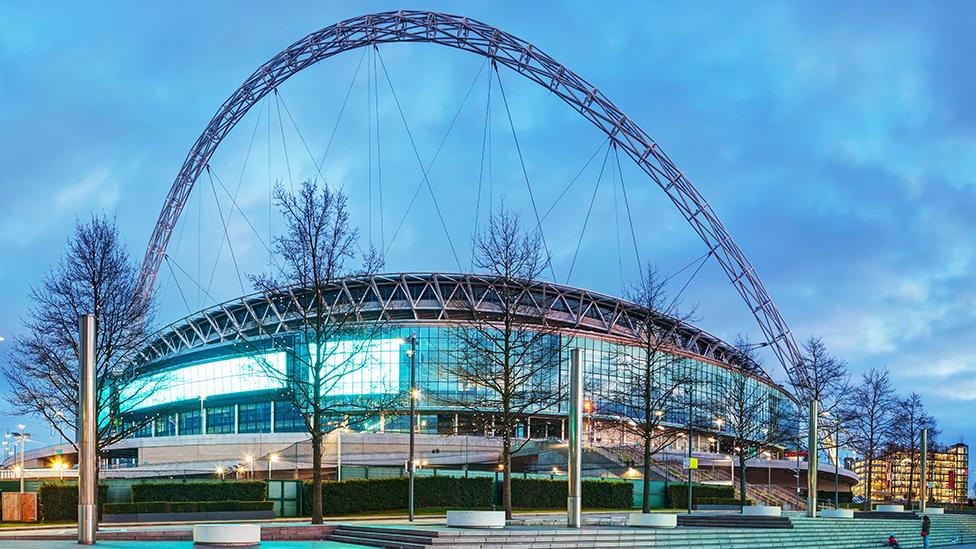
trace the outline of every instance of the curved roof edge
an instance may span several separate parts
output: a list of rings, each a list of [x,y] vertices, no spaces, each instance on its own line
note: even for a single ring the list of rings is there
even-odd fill
[[[382,317],[395,321],[465,321],[463,312],[479,311],[492,312],[491,287],[499,279],[491,275],[456,273],[390,273],[365,276],[349,276],[336,281],[327,291],[334,299],[333,303],[356,303],[365,320]],[[209,345],[233,341],[261,326],[273,326],[272,333],[289,330],[288,324],[309,316],[313,293],[301,286],[289,286],[275,293],[257,292],[216,304],[165,326],[152,333],[135,360],[144,363]],[[632,340],[639,338],[644,314],[640,305],[597,292],[549,282],[521,280],[520,284],[525,298],[545,312],[547,320],[575,331]],[[716,336],[687,322],[656,312],[656,325],[668,328],[671,340],[668,345],[678,350],[745,370],[771,383],[775,383],[759,364],[744,357],[735,347]],[[670,329],[676,322],[679,328]]]

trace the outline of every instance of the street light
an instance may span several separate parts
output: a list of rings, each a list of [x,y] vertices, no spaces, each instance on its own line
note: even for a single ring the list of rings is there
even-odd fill
[[[268,480],[271,480],[272,476],[272,464],[278,461],[279,457],[278,453],[270,454],[268,462]]]
[[[20,455],[19,464],[15,469],[19,476],[20,482],[20,493],[25,493],[24,462],[25,444],[30,435],[30,434],[24,431],[25,425],[20,423],[18,426],[20,432],[11,433],[15,440],[15,441],[20,443]]]
[[[216,475],[222,480],[224,479],[225,472],[225,468],[222,466],[216,466],[215,471]]]
[[[247,454],[246,456],[245,454],[245,462],[246,462],[248,466],[248,470],[249,478],[253,478],[253,463],[254,459],[252,455],[251,454]]]

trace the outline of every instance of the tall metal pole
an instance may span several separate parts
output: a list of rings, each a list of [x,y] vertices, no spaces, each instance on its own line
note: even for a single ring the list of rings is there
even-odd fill
[[[581,473],[582,443],[581,437],[583,396],[582,387],[583,367],[582,350],[577,348],[571,351],[571,358],[569,396],[569,417],[568,472],[567,525],[571,528],[580,528],[582,523]]]
[[[808,459],[808,478],[807,517],[816,517],[817,505],[818,450],[818,422],[819,408],[817,400],[812,400],[809,404]]]
[[[416,419],[415,415],[416,409],[416,334],[411,334],[409,338],[410,348],[410,375],[409,383],[410,387],[409,398],[409,454],[407,468],[408,466],[408,520],[412,522],[414,519],[414,491],[415,469],[415,435]]]
[[[25,462],[25,441],[26,433],[22,429],[19,437],[20,447],[19,473],[20,489],[20,493],[25,493],[25,472],[24,468]]]
[[[688,394],[688,454],[689,462],[688,466],[687,493],[688,514],[691,514],[693,509],[693,491],[692,487],[693,479],[693,470],[690,461],[692,457],[693,449],[693,421],[692,417],[693,413],[693,388],[689,383]],[[733,491],[734,489],[734,479],[733,481]],[[740,473],[745,474],[744,471]]]
[[[921,432],[921,451],[919,495],[920,501],[920,510],[923,514],[926,510],[927,490],[927,462],[928,440],[928,430],[924,428]]]
[[[90,314],[84,314],[80,320],[81,366],[79,394],[80,426],[78,433],[79,460],[78,465],[79,478],[78,487],[78,544],[94,545],[97,522],[96,475],[96,445],[95,374],[95,316]]]

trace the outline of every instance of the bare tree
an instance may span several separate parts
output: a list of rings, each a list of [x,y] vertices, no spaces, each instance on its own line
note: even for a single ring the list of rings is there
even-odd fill
[[[282,262],[274,274],[251,277],[253,284],[272,301],[283,318],[294,319],[292,329],[279,333],[270,327],[261,326],[253,337],[242,337],[240,343],[268,375],[279,380],[284,387],[284,394],[301,413],[307,431],[311,437],[313,486],[312,523],[319,524],[323,521],[322,490],[323,441],[328,433],[376,415],[399,397],[399,388],[378,379],[362,394],[347,387],[350,377],[372,364],[377,339],[386,329],[382,318],[363,321],[365,304],[345,291],[349,276],[369,277],[381,264],[372,250],[358,254],[358,231],[351,225],[346,195],[325,185],[320,188],[315,182],[304,182],[296,192],[288,192],[280,183],[275,189],[274,200],[285,220],[284,232],[274,240],[274,250]],[[288,354],[294,367],[283,367],[281,361],[269,360],[269,349]]]
[[[898,452],[904,452],[909,457],[909,479],[906,500],[912,503],[914,483],[914,477],[916,470],[916,461],[919,457],[922,430],[928,430],[930,443],[940,433],[935,418],[927,413],[919,395],[913,392],[908,397],[898,400],[892,430],[892,442]],[[918,482],[925,482],[924,478]]]
[[[639,307],[633,319],[640,341],[640,346],[628,346],[617,352],[613,358],[618,374],[609,386],[598,389],[614,414],[621,416],[620,430],[639,439],[643,456],[642,469],[644,487],[642,505],[642,513],[649,513],[651,509],[651,461],[654,455],[673,444],[681,431],[666,428],[664,423],[672,421],[685,410],[678,397],[684,387],[691,386],[680,365],[687,359],[674,352],[674,337],[680,327],[691,319],[691,313],[677,313],[677,304],[666,296],[665,284],[654,267],[648,264],[642,277],[629,293],[628,299]]]
[[[96,449],[103,456],[107,447],[134,433],[152,421],[152,416],[138,417],[127,413],[143,404],[152,393],[156,378],[142,377],[133,358],[143,342],[144,328],[149,322],[153,308],[151,301],[140,298],[138,272],[121,240],[114,220],[101,215],[92,217],[87,223],[77,221],[65,254],[58,264],[45,275],[39,286],[31,289],[32,306],[23,324],[27,333],[14,342],[14,352],[3,373],[10,387],[6,397],[16,413],[40,416],[76,448],[75,431],[78,420],[78,395],[80,362],[79,319],[82,314],[94,314],[96,318],[95,351]]]
[[[850,376],[846,363],[829,354],[823,341],[818,338],[810,338],[804,345],[804,353],[802,367],[805,374],[804,379],[792,382],[793,393],[804,403],[816,401],[819,407],[818,428],[818,448],[812,451],[823,450],[834,464],[835,474],[835,506],[839,497],[839,454],[845,433],[844,428],[848,418],[846,404],[850,387]],[[807,474],[817,474],[809,470]]]
[[[881,457],[885,447],[890,440],[894,416],[893,411],[895,395],[887,370],[873,368],[861,375],[861,382],[853,387],[846,412],[849,426],[848,439],[851,446],[866,463],[867,475],[865,510],[870,510],[872,501],[873,461]]]
[[[562,348],[561,339],[554,327],[548,324],[549,298],[533,290],[532,282],[540,276],[548,263],[538,234],[524,234],[517,215],[505,209],[503,204],[489,219],[488,227],[474,239],[474,265],[487,274],[485,287],[472,290],[484,293],[483,306],[470,309],[469,317],[454,327],[457,340],[446,355],[447,361],[438,367],[450,379],[455,380],[462,389],[456,397],[443,397],[444,403],[478,412],[484,410],[494,411],[491,421],[502,438],[503,505],[507,517],[511,519],[511,457],[526,444],[515,440],[519,425],[529,414],[543,412],[558,404],[558,365]]]
[[[738,459],[740,471],[740,504],[744,506],[747,501],[746,462],[764,450],[791,437],[793,430],[789,411],[768,385],[746,369],[745,365],[756,363],[756,358],[752,355],[744,341],[740,339],[735,345],[739,350],[743,366],[720,373],[712,382],[712,400],[707,403],[708,409],[733,444],[732,452]]]

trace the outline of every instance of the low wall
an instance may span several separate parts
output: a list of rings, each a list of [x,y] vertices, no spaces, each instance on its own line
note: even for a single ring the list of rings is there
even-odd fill
[[[121,514],[104,514],[101,522],[114,523],[145,522],[223,521],[244,520],[263,520],[276,518],[273,510],[265,511],[233,511],[211,512],[181,513],[143,513]]]

